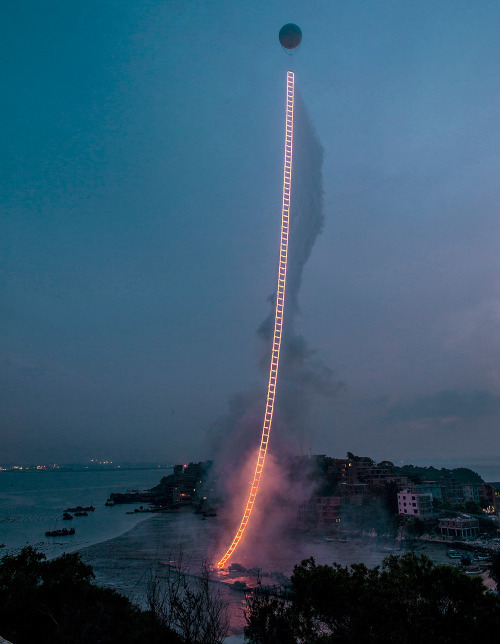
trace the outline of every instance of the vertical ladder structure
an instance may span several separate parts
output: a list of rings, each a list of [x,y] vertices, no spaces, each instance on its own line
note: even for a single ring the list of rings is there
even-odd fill
[[[276,300],[274,329],[265,413],[260,446],[253,479],[245,509],[239,527],[229,548],[217,564],[217,568],[222,568],[237,547],[242,537],[250,517],[256,498],[267,452],[272,423],[278,374],[283,322],[287,267],[291,192],[293,139],[294,93],[294,75],[293,71],[287,71],[286,126],[284,169],[279,266]]]

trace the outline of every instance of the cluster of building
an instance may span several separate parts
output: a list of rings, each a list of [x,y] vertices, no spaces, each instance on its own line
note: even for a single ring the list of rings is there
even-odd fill
[[[486,483],[461,483],[452,479],[440,481],[429,481],[409,485],[397,494],[398,502],[398,514],[404,518],[415,518],[426,523],[434,523],[437,519],[439,531],[442,536],[463,539],[476,537],[480,530],[479,521],[468,514],[463,513],[453,517],[439,517],[439,513],[436,509],[436,499],[440,505],[445,501],[452,505],[458,505],[467,501],[472,501],[479,505],[490,514],[498,514],[500,491],[490,484]]]
[[[362,515],[377,497],[385,499],[393,509],[391,513],[400,516],[402,521],[416,519],[433,528],[437,526],[440,533],[445,537],[466,538],[477,536],[480,528],[478,519],[468,514],[453,512],[443,512],[441,508],[462,506],[468,501],[474,502],[490,514],[497,514],[500,506],[500,490],[493,485],[476,480],[465,482],[453,477],[453,471],[446,470],[434,480],[414,482],[389,460],[377,464],[369,457],[358,457],[349,453],[347,458],[339,459],[323,455],[311,457],[298,457],[289,463],[291,477],[295,479],[300,470],[302,478],[309,479],[317,493],[298,504],[298,526],[303,529],[313,528],[329,530],[341,528],[347,509],[360,508],[354,514]],[[215,516],[212,504],[216,503],[215,484],[209,475],[212,461],[175,465],[172,474],[162,478],[159,484],[147,492],[115,493],[110,496],[109,504],[121,503],[146,502],[166,509],[190,505],[195,507],[206,516]]]
[[[498,515],[500,504],[500,490],[490,484],[482,482],[464,482],[453,477],[452,472],[446,471],[435,480],[418,482],[412,482],[408,476],[400,475],[400,470],[387,460],[376,465],[369,457],[356,457],[350,454],[344,460],[323,456],[311,457],[321,474],[323,494],[317,494],[299,505],[299,523],[301,527],[333,528],[341,525],[343,509],[349,504],[361,504],[383,488],[390,495],[394,495],[394,507],[397,499],[397,513],[403,520],[413,518],[433,526],[438,525],[440,533],[444,536],[462,538],[475,537],[479,532],[479,520],[467,514],[460,514],[456,516],[444,516],[440,507],[462,506],[468,501],[472,501],[481,506],[486,514]]]
[[[441,502],[447,501],[452,504],[459,504],[470,500],[481,505],[488,513],[497,513],[499,504],[498,490],[493,485],[486,483],[461,483],[452,479],[440,481],[429,481],[407,485],[404,490],[398,493],[398,511],[401,516],[411,516],[423,520],[431,519],[435,514],[435,499]]]
[[[186,465],[175,465],[173,474],[162,478],[159,485],[150,491],[159,494],[159,499],[163,505],[188,505],[199,499],[200,493],[212,462],[191,462]]]
[[[158,507],[169,508],[198,503],[208,496],[207,485],[208,473],[212,464],[212,461],[175,465],[173,474],[163,477],[158,485],[151,489],[143,492],[111,493],[109,501],[110,505],[125,503],[141,502],[153,504]]]

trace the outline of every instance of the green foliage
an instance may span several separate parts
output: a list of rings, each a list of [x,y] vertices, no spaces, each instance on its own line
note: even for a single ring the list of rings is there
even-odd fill
[[[492,537],[496,536],[497,532],[497,528],[496,524],[492,521],[490,517],[486,516],[482,513],[476,517],[478,521],[479,525],[479,531]]]
[[[484,481],[479,474],[468,468],[455,468],[451,470],[451,476],[461,482],[464,483],[483,484]]]
[[[425,531],[425,527],[423,522],[419,519],[415,517],[410,517],[405,523],[405,529],[408,539],[416,539],[422,535]]]
[[[395,466],[393,462],[386,460],[384,460],[377,464],[377,467],[379,467],[387,469],[394,470]]]
[[[461,483],[484,484],[483,479],[475,472],[467,468],[458,468],[450,469],[442,468],[438,470],[432,466],[428,467],[422,467],[411,465],[403,465],[405,466],[395,468],[395,473],[399,476],[406,476],[413,482],[418,483],[425,481],[429,481],[450,480],[454,479]]]
[[[284,599],[274,596],[267,590],[259,589],[248,602],[245,614],[247,625],[244,629],[246,640],[253,644],[294,644],[296,640],[292,623],[293,615],[288,604]]]
[[[433,509],[436,510],[444,509],[448,509],[449,508],[445,508],[445,503],[442,499],[435,497],[433,497],[432,501]]]
[[[490,571],[490,575],[492,579],[496,582],[497,586],[497,590],[500,590],[500,553],[497,553],[492,556]]]
[[[2,636],[18,644],[39,643],[61,644],[72,643],[128,644],[144,642],[180,642],[176,635],[166,629],[156,628],[149,614],[141,611],[126,597],[113,590],[97,587],[91,583],[94,575],[91,567],[83,562],[78,554],[66,554],[54,560],[46,561],[45,555],[27,546],[16,556],[5,556],[0,562],[0,625]]]
[[[470,499],[464,502],[464,509],[467,513],[472,514],[479,514],[482,512],[481,508],[479,504],[473,500]]]
[[[483,644],[496,643],[500,624],[500,603],[497,597],[486,594],[481,579],[468,577],[457,569],[446,565],[435,565],[425,556],[408,553],[400,557],[392,556],[385,559],[381,567],[369,568],[362,564],[343,567],[335,563],[331,565],[317,565],[312,558],[295,567],[291,580],[291,594],[288,600],[258,596],[250,597],[245,634],[249,642],[277,642],[358,644],[427,644],[431,642],[440,644],[473,642],[480,637]],[[281,639],[275,634],[283,632],[288,639]]]
[[[347,452],[347,458],[354,462],[365,462],[372,466],[376,464],[375,463],[370,457],[362,457],[355,455],[351,452]]]

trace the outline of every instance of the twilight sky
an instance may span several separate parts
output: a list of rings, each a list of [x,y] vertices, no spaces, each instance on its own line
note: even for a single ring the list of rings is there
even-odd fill
[[[325,151],[323,170],[325,226],[304,269],[298,329],[345,387],[333,398],[315,398],[302,442],[303,450],[342,456],[347,450],[380,458],[420,462],[500,457],[498,430],[500,418],[500,99],[500,3],[453,0],[329,0],[293,1],[161,0],[16,1],[3,9],[0,30],[2,144],[0,148],[1,232],[0,461],[68,461],[94,458],[175,461],[210,457],[212,424],[227,413],[233,395],[263,387],[257,330],[269,311],[268,297],[275,285],[279,234],[286,69],[290,61],[276,41],[281,25],[293,21],[303,29],[303,44],[292,60],[297,85]]]

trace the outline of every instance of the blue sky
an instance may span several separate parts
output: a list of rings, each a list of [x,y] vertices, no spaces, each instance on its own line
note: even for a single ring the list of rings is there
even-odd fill
[[[87,458],[184,460],[211,457],[210,428],[235,394],[262,388],[257,330],[267,314],[275,281],[281,190],[285,72],[290,61],[276,41],[280,26],[292,20],[302,27],[304,42],[292,61],[298,86],[325,151],[323,171],[325,227],[306,266],[300,298],[299,330],[345,387],[335,398],[313,400],[304,449],[341,456],[347,451],[404,461],[500,454],[497,429],[500,413],[500,301],[499,297],[500,97],[500,8],[497,2],[426,1],[196,2],[19,2],[3,9],[0,44],[3,137],[0,153],[1,206],[0,460],[83,460]]]

